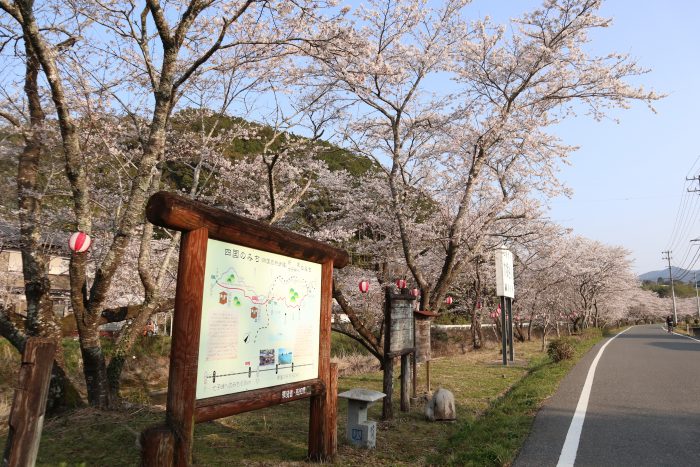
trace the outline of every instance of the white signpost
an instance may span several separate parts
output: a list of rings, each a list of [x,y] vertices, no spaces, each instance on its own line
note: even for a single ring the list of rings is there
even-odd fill
[[[513,256],[511,252],[503,247],[495,251],[496,267],[497,296],[514,298],[514,285],[513,262]]]
[[[502,352],[503,364],[507,366],[507,353],[511,363],[514,359],[513,342],[512,313],[512,300],[514,296],[513,254],[503,246],[495,251],[496,275],[496,284],[497,294],[500,298],[501,302],[502,344]]]

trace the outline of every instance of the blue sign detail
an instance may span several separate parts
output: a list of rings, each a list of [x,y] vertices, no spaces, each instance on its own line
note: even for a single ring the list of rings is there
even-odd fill
[[[354,429],[353,427],[351,435],[353,441],[362,441],[362,429]]]

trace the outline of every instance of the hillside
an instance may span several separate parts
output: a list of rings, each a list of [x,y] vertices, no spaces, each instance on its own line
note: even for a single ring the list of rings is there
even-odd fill
[[[673,266],[671,268],[674,281],[693,282],[693,274],[695,273],[700,280],[700,270],[688,270]],[[638,277],[640,281],[649,281],[656,282],[660,277],[665,283],[669,278],[669,273],[668,269],[664,269],[660,270],[652,271],[639,275]]]

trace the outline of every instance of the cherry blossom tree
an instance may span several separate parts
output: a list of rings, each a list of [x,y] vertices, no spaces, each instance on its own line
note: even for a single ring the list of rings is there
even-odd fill
[[[8,339],[19,351],[23,351],[27,336],[39,336],[51,339],[56,345],[55,362],[52,371],[51,386],[48,410],[80,404],[80,397],[73,383],[68,376],[62,347],[60,343],[61,335],[60,323],[54,313],[50,296],[51,286],[48,269],[52,221],[56,223],[60,208],[53,213],[49,213],[44,199],[53,196],[63,180],[51,149],[51,143],[57,140],[54,129],[47,121],[39,85],[40,63],[29,42],[24,42],[24,95],[13,102],[5,101],[0,115],[9,125],[7,134],[19,136],[23,144],[16,156],[10,154],[17,148],[10,143],[3,147],[3,152],[17,159],[15,196],[5,198],[17,200],[18,243],[22,256],[22,267],[27,308],[24,326],[21,331],[13,325],[9,318],[8,300],[3,300],[4,305],[0,307],[0,335]],[[11,26],[3,25],[10,42],[22,43]],[[14,216],[6,210],[4,218],[8,220]]]
[[[70,182],[76,230],[92,233],[93,227],[93,207],[81,128],[76,112],[93,106],[107,96],[131,117],[137,136],[139,155],[124,169],[128,180],[113,234],[88,285],[88,254],[73,254],[70,267],[72,305],[78,325],[89,403],[106,408],[114,399],[114,384],[123,364],[129,341],[162,299],[158,282],[164,270],[152,277],[150,270],[150,241],[141,242],[139,270],[146,294],[142,310],[125,334],[126,346],[119,346],[110,363],[110,372],[100,344],[97,326],[106,305],[112,283],[133,237],[139,233],[149,241],[152,227],[143,224],[143,207],[148,195],[158,188],[170,115],[189,90],[188,85],[215,68],[232,71],[240,62],[253,63],[287,53],[283,50],[291,41],[312,40],[337,32],[330,27],[321,32],[313,26],[321,20],[317,15],[318,2],[273,2],[252,0],[214,4],[197,0],[164,4],[150,0],[140,9],[131,1],[90,4],[35,3],[23,0],[0,0],[0,7],[21,29],[23,38],[35,53],[48,86],[61,131],[66,174]],[[142,104],[135,109],[122,97],[127,93],[143,96]],[[73,46],[74,53],[59,53],[65,43]]]
[[[488,251],[487,234],[500,229],[495,225],[534,215],[532,196],[536,191],[548,196],[564,190],[555,178],[557,166],[573,148],[563,144],[546,131],[582,104],[598,119],[611,107],[624,107],[632,100],[652,101],[659,96],[630,86],[626,81],[644,72],[627,56],[592,57],[584,51],[588,31],[610,24],[595,14],[600,2],[589,0],[553,1],[513,22],[513,28],[495,27],[486,20],[467,25],[462,19],[464,2],[449,1],[434,10],[417,1],[392,2],[376,0],[358,9],[356,16],[359,25],[357,34],[338,46],[308,50],[317,60],[316,75],[336,84],[338,99],[352,109],[354,117],[344,129],[344,141],[355,151],[374,159],[382,167],[406,266],[422,291],[421,307],[437,310],[461,271],[476,257]],[[434,83],[442,83],[446,77],[455,79],[455,91],[440,91]],[[421,262],[428,250],[435,258],[436,262]]]

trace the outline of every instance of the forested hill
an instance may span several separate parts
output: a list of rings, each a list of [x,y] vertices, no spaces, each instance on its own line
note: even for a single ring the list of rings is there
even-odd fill
[[[688,270],[673,266],[671,268],[674,281],[692,282],[694,273],[700,280],[700,270]],[[639,275],[639,280],[643,282],[645,281],[658,282],[660,277],[662,282],[669,282],[669,272],[667,268],[660,270],[652,271]]]

